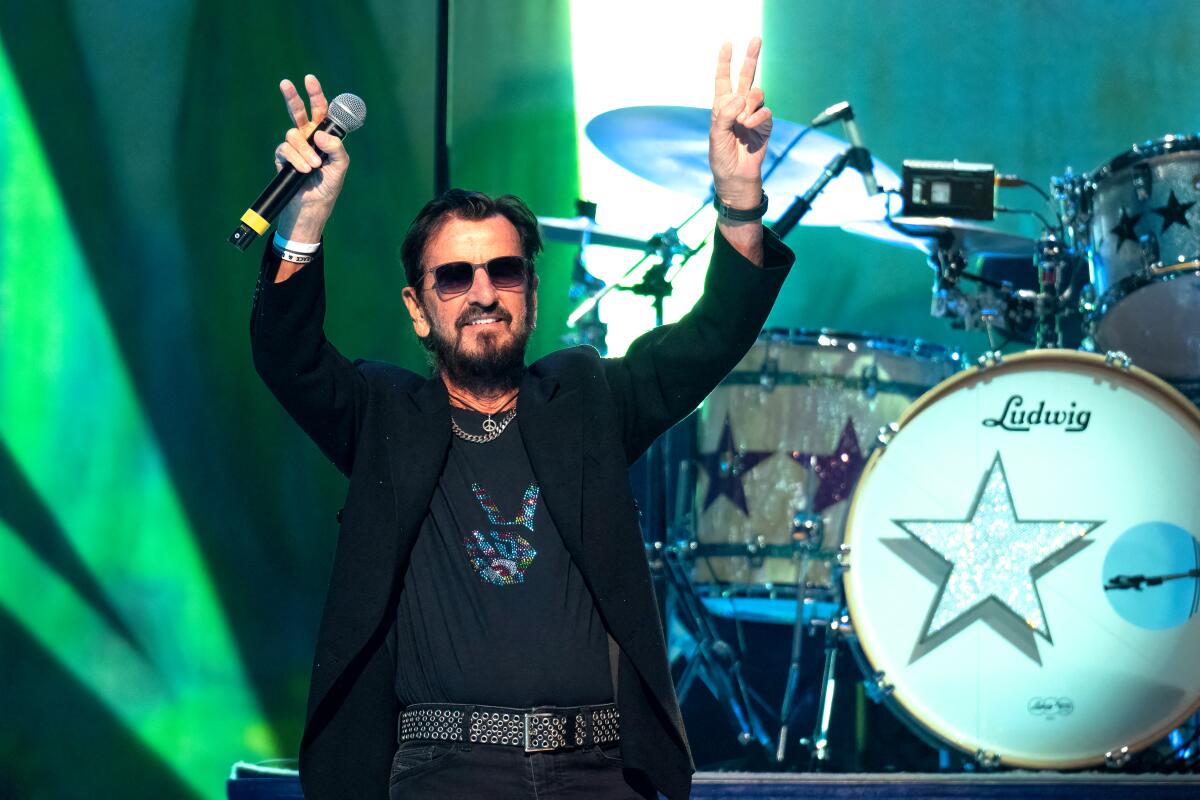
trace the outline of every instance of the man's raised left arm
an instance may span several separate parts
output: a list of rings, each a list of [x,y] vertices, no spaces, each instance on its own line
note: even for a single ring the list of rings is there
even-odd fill
[[[763,224],[762,166],[773,119],[760,88],[753,86],[762,41],[756,38],[750,42],[734,87],[730,73],[731,45],[723,44],[718,58],[710,131],[709,153],[718,210],[717,235],[703,295],[692,310],[676,323],[652,330],[637,339],[622,358],[605,360],[606,374],[621,416],[622,436],[628,460],[634,461],[656,437],[693,410],[737,364],[756,340],[795,257]]]

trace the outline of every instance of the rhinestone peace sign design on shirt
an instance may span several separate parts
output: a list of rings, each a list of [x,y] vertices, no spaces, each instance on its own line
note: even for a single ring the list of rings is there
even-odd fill
[[[523,527],[531,533],[534,531],[534,517],[540,494],[540,487],[534,481],[525,489],[518,515],[511,519],[505,519],[489,493],[478,483],[471,483],[473,493],[494,529],[488,530],[473,530],[462,539],[472,566],[482,581],[498,586],[508,586],[525,582],[525,571],[530,567],[537,553],[529,541],[520,535],[519,529]]]

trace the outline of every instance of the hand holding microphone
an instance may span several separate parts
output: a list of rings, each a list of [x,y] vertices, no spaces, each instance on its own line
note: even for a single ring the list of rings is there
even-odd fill
[[[276,177],[242,217],[241,224],[228,240],[243,251],[255,237],[266,232],[271,222],[277,218],[280,235],[289,240],[314,243],[318,242],[342,187],[350,159],[340,139],[363,124],[366,112],[365,105],[353,94],[341,94],[329,104],[316,77],[309,74],[304,80],[309,99],[309,110],[290,80],[282,80],[280,88],[294,124],[276,150]]]

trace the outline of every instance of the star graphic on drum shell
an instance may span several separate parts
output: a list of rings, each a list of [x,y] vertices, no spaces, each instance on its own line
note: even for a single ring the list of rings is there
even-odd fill
[[[980,616],[989,600],[998,603],[1008,614],[1015,615],[1027,630],[1053,642],[1035,581],[1075,552],[1071,545],[1080,545],[1083,537],[1103,523],[1099,521],[1056,520],[1027,520],[1019,518],[999,452],[984,477],[966,520],[892,520],[904,531],[941,557],[949,566],[922,630],[919,645],[946,630],[948,638]]]
[[[1126,241],[1136,242],[1138,238],[1135,228],[1143,215],[1141,214],[1130,215],[1123,207],[1120,212],[1120,217],[1117,225],[1110,229],[1110,233],[1114,234],[1118,236],[1118,241],[1115,249],[1119,250]]]
[[[727,414],[716,450],[708,453],[701,453],[698,462],[708,476],[709,482],[703,508],[705,512],[721,496],[727,497],[745,516],[749,515],[742,478],[748,472],[772,455],[775,451],[739,451],[734,444],[734,435],[730,419]]]
[[[1180,203],[1175,193],[1172,189],[1166,205],[1151,210],[1162,217],[1162,225],[1161,232],[1165,232],[1174,224],[1179,224],[1190,229],[1190,224],[1186,218],[1187,212],[1195,205],[1195,201]]]
[[[818,513],[848,498],[865,464],[852,419],[848,417],[833,452],[825,454],[817,454],[792,451],[792,458],[803,466],[811,467],[819,480],[819,485],[813,499],[813,511]]]

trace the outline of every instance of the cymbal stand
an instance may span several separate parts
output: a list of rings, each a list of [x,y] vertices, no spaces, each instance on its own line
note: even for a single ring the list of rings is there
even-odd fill
[[[695,643],[695,652],[676,685],[681,704],[697,677],[704,681],[727,714],[737,733],[739,743],[744,745],[756,741],[764,747],[769,747],[770,737],[753,707],[751,693],[744,680],[740,655],[735,648],[722,639],[713,622],[712,615],[695,589],[680,558],[681,547],[657,544],[650,545],[658,556],[676,604],[675,614]]]
[[[753,707],[754,693],[746,684],[742,672],[740,654],[736,648],[722,639],[714,623],[712,614],[704,603],[691,580],[684,561],[692,555],[692,523],[694,518],[691,500],[693,462],[684,459],[679,466],[673,523],[668,529],[668,537],[675,545],[656,543],[647,547],[658,557],[657,564],[663,571],[675,602],[675,617],[695,643],[695,656],[690,658],[676,686],[681,704],[697,678],[701,678],[729,716],[741,745],[756,741],[766,747],[769,741],[765,728]]]
[[[1059,237],[1052,231],[1046,230],[1037,244],[1035,260],[1038,274],[1039,284],[1036,306],[1038,317],[1036,339],[1037,349],[1062,347],[1062,334],[1059,318],[1064,312],[1059,286],[1061,277],[1067,265],[1067,251]]]
[[[571,284],[568,294],[568,299],[574,303],[584,302],[605,287],[603,283],[586,269],[586,251],[590,244],[591,231],[584,229],[573,264]],[[597,306],[593,304],[588,311],[580,316],[570,331],[562,337],[564,342],[569,345],[587,344],[596,348],[601,355],[605,355],[607,351],[606,343],[607,325],[600,320]],[[596,204],[576,199],[576,215],[595,221]]]
[[[785,758],[790,726],[796,713],[795,699],[801,676],[804,634],[806,629],[805,608],[808,592],[808,581],[807,576],[811,554],[820,549],[824,534],[824,521],[820,514],[805,510],[794,514],[792,535],[793,557],[796,564],[796,610],[794,622],[791,654],[787,682],[780,712],[780,727],[775,756],[776,762],[782,764]],[[809,488],[806,509],[812,508],[814,490]],[[816,481],[809,481],[810,488]]]

